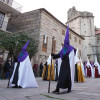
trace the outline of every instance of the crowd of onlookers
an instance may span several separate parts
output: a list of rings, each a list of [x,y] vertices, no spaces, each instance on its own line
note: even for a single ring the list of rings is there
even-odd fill
[[[4,62],[2,56],[0,54],[0,79],[1,79],[2,67],[2,66]]]
[[[3,58],[4,57],[0,56],[0,79],[3,78],[9,78],[11,73],[12,73],[13,69],[14,64],[13,66],[13,59],[14,61],[13,57],[8,58],[5,63],[3,60]],[[35,77],[40,76],[38,77],[42,77],[43,65],[42,61],[39,66],[38,64],[35,60],[35,62],[32,68],[34,73]]]
[[[43,63],[41,62],[39,66],[36,61],[35,64],[33,66],[33,70],[34,74],[36,77],[39,76],[41,77],[42,75],[43,67]],[[39,70],[39,74],[38,75],[38,70]],[[38,69],[38,68],[39,68],[39,69]]]
[[[12,61],[11,60],[13,59],[9,58],[7,59],[5,63],[2,56],[0,56],[0,79],[3,78],[9,78],[9,76],[12,70]]]
[[[14,67],[14,64],[13,59],[14,61],[13,57],[8,58],[5,63],[3,60],[3,58],[0,54],[0,79],[3,78],[9,78],[12,72]],[[83,65],[82,63],[83,67],[82,69],[84,69],[83,72],[84,76],[86,77],[90,76],[88,77],[92,77],[92,73],[94,77],[100,77],[100,72],[99,74],[100,70],[100,66],[98,62],[97,61],[93,63],[95,64],[93,64],[88,61],[86,64],[86,61]],[[32,67],[35,77],[39,77],[37,76],[42,77],[42,76],[44,65],[42,61],[38,66],[38,62],[36,61],[35,61],[33,66]]]

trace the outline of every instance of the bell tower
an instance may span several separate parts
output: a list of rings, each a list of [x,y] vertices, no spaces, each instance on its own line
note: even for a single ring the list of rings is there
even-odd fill
[[[85,60],[86,60],[87,55],[91,60],[95,61],[94,60],[95,57],[93,56],[96,55],[97,46],[96,45],[95,29],[94,24],[94,18],[93,13],[91,13],[86,11],[80,12],[82,11],[77,11],[75,7],[73,7],[69,9],[67,13],[67,20],[66,24],[68,25],[69,23],[69,27],[78,34],[84,37],[85,40],[83,40],[83,44],[82,45],[83,47],[81,51],[82,51],[82,59]]]

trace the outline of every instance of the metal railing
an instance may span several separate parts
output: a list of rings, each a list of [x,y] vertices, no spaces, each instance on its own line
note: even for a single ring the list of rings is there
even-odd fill
[[[13,0],[12,6],[13,8],[20,12],[22,11],[22,7],[24,6],[22,6],[16,2],[14,1]]]
[[[22,6],[13,0],[0,0],[1,1],[6,4],[20,12],[22,11]]]

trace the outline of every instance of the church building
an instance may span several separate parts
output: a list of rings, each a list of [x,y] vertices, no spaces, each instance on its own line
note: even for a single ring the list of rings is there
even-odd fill
[[[99,44],[100,40],[96,39],[99,37],[97,36],[99,35],[95,34],[94,17],[93,14],[89,12],[85,11],[82,12],[75,9],[77,8],[73,7],[69,9],[67,14],[68,16],[67,15],[67,20],[66,24],[68,25],[68,23],[70,28],[81,36],[85,38],[84,39],[82,45],[82,59],[84,62],[87,58],[87,56],[90,60],[94,61],[95,55],[98,57],[99,63],[100,61],[100,49],[99,51],[100,46]]]

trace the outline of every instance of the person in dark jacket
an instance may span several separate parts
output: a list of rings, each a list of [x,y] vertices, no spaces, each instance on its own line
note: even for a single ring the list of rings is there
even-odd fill
[[[43,67],[43,63],[41,61],[40,66],[40,77],[42,77]]]
[[[5,66],[5,70],[6,74],[5,78],[9,78],[11,67],[11,62],[10,61],[12,60],[8,59]]]

